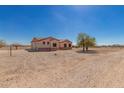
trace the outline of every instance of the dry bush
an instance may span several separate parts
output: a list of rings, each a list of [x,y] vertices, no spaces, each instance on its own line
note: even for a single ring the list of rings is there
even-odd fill
[[[6,44],[4,40],[0,40],[0,48],[4,47]]]

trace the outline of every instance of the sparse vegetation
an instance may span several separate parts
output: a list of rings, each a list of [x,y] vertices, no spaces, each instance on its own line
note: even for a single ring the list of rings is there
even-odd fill
[[[4,47],[6,44],[4,40],[0,40],[0,48]]]

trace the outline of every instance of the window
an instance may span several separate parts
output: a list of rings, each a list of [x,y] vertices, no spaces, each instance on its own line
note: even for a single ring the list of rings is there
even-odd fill
[[[47,45],[49,45],[49,42],[47,42]]]
[[[71,44],[69,44],[69,47],[71,47]]]
[[[42,43],[45,45],[45,42]]]
[[[58,45],[55,43],[53,43],[53,47],[56,47]]]
[[[67,44],[64,44],[64,47],[67,47]]]

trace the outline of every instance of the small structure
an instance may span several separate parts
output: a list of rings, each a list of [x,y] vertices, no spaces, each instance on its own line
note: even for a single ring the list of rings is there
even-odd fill
[[[46,37],[48,38],[33,38],[33,40],[31,42],[31,47],[33,50],[40,51],[52,51],[62,49],[72,49],[72,42],[68,40],[62,40],[51,37]]]
[[[17,51],[18,49],[18,48],[22,46],[23,45],[21,45],[17,43],[13,44],[12,43],[12,47],[14,47]]]

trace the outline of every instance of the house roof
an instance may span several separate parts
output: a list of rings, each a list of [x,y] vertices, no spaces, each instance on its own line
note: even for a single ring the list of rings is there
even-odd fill
[[[53,37],[47,37],[45,38],[32,38],[34,39],[30,42],[37,42],[42,41],[47,39],[51,40],[49,41],[56,40],[60,42],[60,43],[63,42],[69,42],[73,43],[67,39],[63,40],[57,39]]]
[[[61,40],[59,41],[60,43],[63,42],[68,42],[72,43],[70,40],[66,39],[65,40]]]
[[[47,37],[45,38],[33,38],[32,42],[37,42],[48,39],[51,41],[51,40],[55,40],[59,41],[60,40],[53,37]]]

